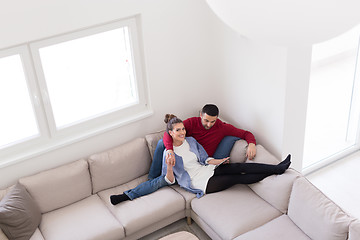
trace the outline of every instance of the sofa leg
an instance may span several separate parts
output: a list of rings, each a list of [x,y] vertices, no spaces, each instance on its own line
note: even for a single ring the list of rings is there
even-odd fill
[[[187,219],[187,224],[190,225],[192,224],[192,220],[190,216],[188,216]]]

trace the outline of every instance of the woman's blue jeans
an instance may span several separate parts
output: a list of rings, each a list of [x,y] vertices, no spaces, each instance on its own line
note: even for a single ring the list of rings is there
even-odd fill
[[[153,179],[147,181],[140,184],[136,187],[132,189],[125,191],[124,194],[125,194],[132,200],[139,197],[150,194],[163,187],[169,185],[165,180],[165,176],[161,175]]]
[[[164,180],[165,176],[161,175],[163,154],[165,147],[162,140],[163,139],[159,140],[156,148],[154,154],[148,177],[149,180],[139,185],[133,189],[124,192],[131,200],[151,193],[165,186],[170,185]],[[229,156],[235,142],[241,138],[230,136],[225,136],[219,144],[213,156],[215,159],[219,159],[224,158]]]

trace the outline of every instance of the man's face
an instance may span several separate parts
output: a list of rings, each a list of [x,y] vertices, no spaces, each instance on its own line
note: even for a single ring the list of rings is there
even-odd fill
[[[212,116],[208,115],[205,113],[200,113],[201,120],[203,127],[207,130],[211,128],[215,123],[217,119],[217,116]]]

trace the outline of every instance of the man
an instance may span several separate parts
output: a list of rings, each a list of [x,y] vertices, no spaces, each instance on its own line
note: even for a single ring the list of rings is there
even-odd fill
[[[192,136],[203,146],[208,155],[218,159],[228,157],[235,142],[240,139],[244,139],[248,142],[247,157],[251,160],[256,156],[256,141],[254,136],[251,132],[236,128],[230,124],[225,123],[218,119],[219,111],[217,106],[213,104],[207,104],[202,109],[200,113],[200,117],[193,117],[183,121],[186,131],[186,136]],[[175,162],[175,156],[173,150],[173,145],[171,136],[165,132],[162,140],[158,142],[148,176],[149,180],[141,184],[135,188],[124,192],[123,194],[117,195],[112,195],[110,198],[112,204],[115,205],[126,200],[132,200],[139,197],[153,192],[162,187],[169,185],[170,181],[165,176],[161,176],[163,153],[166,147],[167,152],[170,156],[170,161]]]

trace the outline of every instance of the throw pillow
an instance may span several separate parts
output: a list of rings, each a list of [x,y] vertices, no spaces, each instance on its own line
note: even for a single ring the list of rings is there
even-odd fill
[[[40,210],[38,206],[33,200],[30,195],[26,190],[24,186],[19,183],[18,182],[0,202],[0,226],[2,230],[9,239],[10,240],[28,240],[33,234],[39,225],[41,220],[41,214]]]

